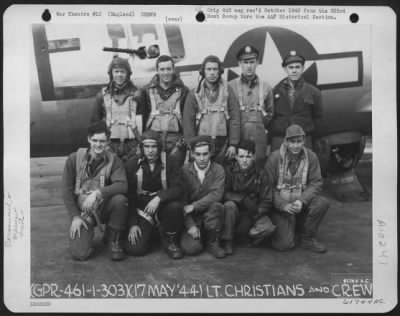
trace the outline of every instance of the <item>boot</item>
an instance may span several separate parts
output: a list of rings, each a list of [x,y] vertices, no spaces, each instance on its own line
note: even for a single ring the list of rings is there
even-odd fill
[[[179,259],[183,257],[183,252],[178,243],[177,237],[177,233],[175,232],[165,232],[162,237],[163,241],[164,249],[170,258],[175,259]]]
[[[208,231],[207,236],[207,242],[206,247],[207,251],[211,253],[214,257],[219,258],[225,258],[226,256],[225,250],[222,248],[220,246],[219,231],[215,230],[211,231]]]
[[[111,252],[111,259],[114,261],[120,261],[124,259],[125,255],[123,250],[121,246],[121,232],[117,231],[110,228],[108,230],[108,237],[109,235],[108,243],[108,247]]]
[[[318,241],[314,238],[306,238],[304,237],[300,239],[299,243],[299,247],[310,250],[314,252],[321,253],[325,253],[327,250],[326,246],[322,243]]]
[[[232,255],[233,253],[233,240],[225,240],[224,248],[226,255]]]

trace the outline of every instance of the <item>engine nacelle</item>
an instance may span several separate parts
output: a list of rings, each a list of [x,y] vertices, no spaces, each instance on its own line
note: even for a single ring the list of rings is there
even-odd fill
[[[329,173],[336,173],[345,171],[354,168],[358,163],[363,154],[365,146],[366,138],[363,134],[357,131],[349,131],[326,136],[316,140],[314,144],[314,149],[319,158],[322,175],[325,176]]]

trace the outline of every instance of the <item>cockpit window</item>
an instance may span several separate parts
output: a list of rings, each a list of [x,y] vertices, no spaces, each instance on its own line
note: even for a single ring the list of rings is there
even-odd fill
[[[124,28],[122,24],[107,24],[107,26],[108,36],[111,38],[113,47],[118,47],[118,40],[122,38],[126,38],[126,36]]]
[[[107,28],[108,34],[110,38],[124,38],[126,37],[124,29],[122,24],[107,24]]]
[[[169,24],[165,24],[164,27],[166,34],[167,37],[169,50],[172,57],[178,59],[184,58],[185,54],[185,51],[183,43],[182,35],[180,29],[181,28],[177,25]]]
[[[151,34],[154,36],[154,40],[158,40],[157,30],[156,29],[155,24],[131,24],[131,31],[133,36],[138,38],[137,42],[140,43],[142,43],[145,35]]]

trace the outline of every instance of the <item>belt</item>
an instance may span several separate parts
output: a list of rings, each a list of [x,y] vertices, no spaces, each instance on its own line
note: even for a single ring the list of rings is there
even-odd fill
[[[158,110],[153,112],[152,111],[150,115],[155,116],[168,114],[173,115],[177,115],[177,114],[175,109],[171,109],[169,110]]]
[[[240,110],[243,111],[247,112],[252,111],[260,111],[261,113],[262,109],[260,106],[240,106]]]
[[[281,189],[289,190],[296,189],[302,189],[302,185],[301,184],[295,185],[283,184],[281,187]]]
[[[146,191],[147,190],[143,190],[139,192],[136,193],[139,195],[143,196],[150,197],[154,196],[158,194],[158,191],[154,192]]]
[[[208,108],[204,108],[201,112],[203,114],[208,114],[218,112],[223,112],[226,110],[222,107],[206,107]]]

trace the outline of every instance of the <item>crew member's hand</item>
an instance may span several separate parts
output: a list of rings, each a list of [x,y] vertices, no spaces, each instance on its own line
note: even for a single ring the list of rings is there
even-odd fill
[[[232,159],[234,158],[236,154],[236,150],[235,146],[230,145],[227,150],[225,155],[228,159]]]
[[[144,213],[149,214],[147,215],[153,216],[157,210],[159,206],[161,200],[159,196],[156,196],[147,204],[144,210]]]
[[[191,204],[187,205],[185,205],[184,208],[184,214],[185,216],[193,212],[194,210],[194,206]]]
[[[200,237],[200,230],[197,226],[193,226],[189,228],[187,232],[193,239],[199,239]]]
[[[81,217],[77,216],[72,220],[72,221],[70,229],[70,235],[71,239],[75,239],[76,234],[76,232],[78,236],[78,240],[80,237],[80,230],[83,225],[85,229],[88,230],[87,224],[85,222]]]
[[[296,214],[296,208],[291,204],[293,203],[291,203],[287,204],[284,208],[284,211],[287,213],[292,214]]]
[[[82,206],[82,210],[88,213],[91,211],[97,198],[97,193],[96,191],[92,191],[87,197],[84,202]]]
[[[135,225],[131,227],[129,232],[128,239],[131,244],[136,245],[137,243],[140,239],[142,235],[142,233],[140,227],[137,225]]]
[[[295,200],[297,201],[292,202],[292,205],[295,210],[296,213],[300,213],[301,209],[302,211],[303,203],[299,200]]]

